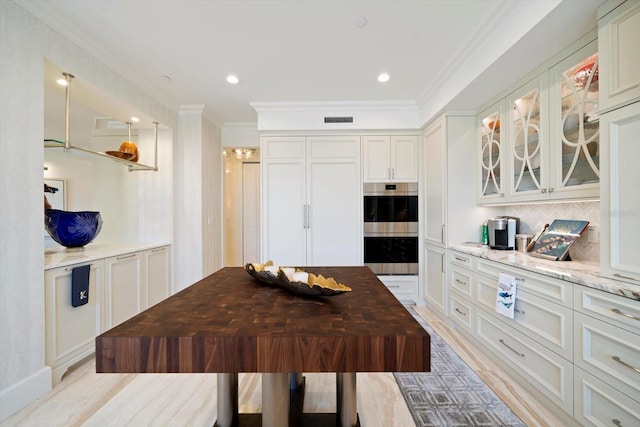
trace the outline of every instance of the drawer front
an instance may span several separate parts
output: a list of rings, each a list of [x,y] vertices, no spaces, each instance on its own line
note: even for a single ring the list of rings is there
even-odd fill
[[[454,291],[450,295],[450,309],[449,314],[452,319],[468,333],[473,334],[474,330],[473,322],[474,320],[474,306]]]
[[[378,276],[379,278],[392,293],[400,300],[415,300],[418,294],[418,280],[417,276]]]
[[[590,373],[613,386],[629,396],[635,396],[640,401],[640,358],[640,336],[629,332],[620,328],[576,312],[574,317],[576,334],[576,342],[574,363]]]
[[[573,415],[573,398],[572,394],[573,380],[573,364],[512,328],[481,309],[476,309],[476,333],[479,340],[498,354],[500,358],[542,393],[554,401],[569,415]]]
[[[513,269],[498,263],[482,259],[477,260],[477,271],[497,281],[500,273],[508,274],[515,277],[517,281],[518,290],[523,289],[533,294],[571,308],[573,307],[573,284],[549,277],[533,273],[519,269]]]
[[[473,298],[473,291],[474,289],[472,276],[469,271],[454,267],[451,268],[449,284],[450,284],[450,289],[455,290],[469,297],[469,298]]]
[[[450,251],[449,256],[449,262],[453,265],[457,265],[469,269],[474,269],[475,261],[474,257],[460,252]]]
[[[573,311],[568,308],[541,298],[524,291],[517,290],[516,296],[514,320],[495,312],[497,296],[497,282],[479,277],[477,283],[478,302],[491,314],[569,360],[573,359]]]
[[[640,302],[634,300],[595,289],[580,286],[576,286],[575,310],[579,311],[604,321],[623,328],[634,333],[640,334]]]
[[[574,371],[575,385],[574,389],[575,399],[575,407],[574,416],[579,423],[584,426],[638,426],[640,418],[640,403],[623,394],[581,369],[576,367]]]

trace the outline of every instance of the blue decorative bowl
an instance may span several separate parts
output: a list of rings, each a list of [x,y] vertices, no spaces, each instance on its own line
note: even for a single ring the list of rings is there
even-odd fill
[[[47,209],[45,212],[45,228],[51,237],[58,243],[63,246],[71,248],[84,246],[91,242],[100,232],[102,225],[101,213],[90,211],[72,212],[53,209]]]

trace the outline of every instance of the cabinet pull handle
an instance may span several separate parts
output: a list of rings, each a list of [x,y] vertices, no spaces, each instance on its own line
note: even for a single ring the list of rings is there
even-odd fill
[[[445,224],[443,224],[441,228],[441,243],[445,243]]]
[[[463,312],[457,308],[455,308],[455,311],[462,315],[466,316],[467,314]]]
[[[620,420],[616,419],[612,419],[612,423],[616,426],[622,426],[622,424]]]
[[[541,191],[541,193],[547,193],[547,189],[546,188],[542,188]]]
[[[138,255],[135,253],[131,254],[117,257],[117,258],[118,261],[130,258],[136,257]]]
[[[639,320],[640,322],[640,318],[628,313],[623,312],[620,310],[616,308],[614,308],[613,307],[612,312],[634,320]]]
[[[387,288],[400,288],[400,285],[387,285]]]
[[[554,187],[550,187],[549,189],[549,193],[553,193],[555,190],[555,188]]]
[[[465,285],[466,287],[467,283],[458,279],[455,279],[455,282],[460,283],[458,284]]]
[[[517,351],[513,348],[507,344],[505,343],[503,339],[499,339],[499,342],[509,349],[513,352],[521,357],[525,357],[525,355],[524,354]]]
[[[614,273],[613,275],[620,278],[628,280],[637,281],[635,282],[640,282],[640,279],[635,278],[627,276],[622,275],[617,273]]]
[[[525,311],[522,311],[514,308],[514,311],[520,314],[524,315],[525,313]]]
[[[167,249],[164,247],[160,248],[156,248],[151,250],[152,253],[165,251]]]
[[[454,258],[457,260],[461,262],[466,262],[466,259],[458,258],[460,257],[455,256]]]
[[[637,368],[621,360],[621,358],[617,356],[612,356],[612,359],[617,362],[628,368],[629,368],[639,373],[640,373],[640,368]]]

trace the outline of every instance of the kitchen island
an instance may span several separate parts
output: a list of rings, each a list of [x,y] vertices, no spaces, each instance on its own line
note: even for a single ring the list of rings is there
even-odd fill
[[[353,291],[331,297],[303,298],[295,296],[279,288],[266,286],[250,276],[240,267],[226,267],[108,331],[96,338],[96,371],[108,373],[218,373],[218,425],[261,425],[254,414],[237,414],[237,374],[241,372],[263,372],[263,412],[261,416],[263,426],[289,426],[290,408],[289,374],[304,372],[333,372],[337,373],[338,414],[329,414],[320,422],[316,416],[292,413],[291,417],[299,416],[296,425],[333,425],[352,426],[359,425],[356,409],[356,372],[425,372],[430,370],[430,337],[426,332],[367,267],[308,267],[305,271],[330,277],[351,287]]]

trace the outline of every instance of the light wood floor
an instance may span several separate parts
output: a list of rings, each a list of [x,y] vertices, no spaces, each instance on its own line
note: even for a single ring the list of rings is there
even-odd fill
[[[91,357],[68,372],[60,383],[43,397],[3,422],[1,426],[67,427],[74,426],[193,426],[211,427],[216,419],[216,374],[95,374],[95,362]],[[414,307],[427,322],[456,352],[509,406],[528,426],[559,426],[563,424],[523,389],[508,379],[489,358],[483,356],[434,312],[424,307]],[[388,373],[359,373],[357,377],[358,411],[362,427],[405,427],[415,425],[392,375]],[[335,412],[335,374],[306,374],[305,412]],[[261,386],[259,374],[241,374],[239,390],[240,412],[261,412]]]

